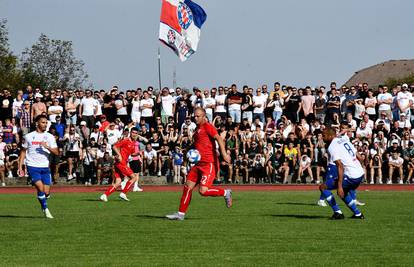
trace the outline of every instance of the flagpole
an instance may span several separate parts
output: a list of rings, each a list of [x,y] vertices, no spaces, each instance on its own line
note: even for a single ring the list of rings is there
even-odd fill
[[[161,85],[162,87],[161,82],[161,62],[160,57],[161,59],[160,54],[160,47],[158,47],[158,70],[159,86],[159,91],[161,92],[162,88]]]

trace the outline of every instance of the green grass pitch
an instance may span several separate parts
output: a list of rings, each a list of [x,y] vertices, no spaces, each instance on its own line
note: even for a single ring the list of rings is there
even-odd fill
[[[342,221],[329,221],[332,212],[329,207],[319,207],[315,205],[318,198],[318,192],[234,192],[234,207],[227,209],[222,198],[203,198],[195,193],[185,221],[171,221],[161,218],[166,214],[176,211],[180,196],[179,192],[146,192],[128,194],[132,202],[121,202],[114,193],[107,204],[96,200],[100,194],[86,193],[54,194],[49,201],[49,207],[56,219],[48,220],[43,218],[37,201],[33,195],[0,195],[0,266],[322,266],[414,266],[414,194],[410,192],[359,192],[358,198],[368,204],[362,210],[366,217],[364,221],[348,219],[352,215],[341,201],[340,204],[347,218]]]

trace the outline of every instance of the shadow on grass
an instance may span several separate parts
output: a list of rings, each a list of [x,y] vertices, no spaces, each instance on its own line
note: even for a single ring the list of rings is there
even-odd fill
[[[152,215],[138,214],[140,215],[136,215],[136,217],[145,219],[149,219],[164,220],[169,220],[164,216]],[[186,222],[188,220],[199,220],[199,218],[189,217],[190,218],[185,218]]]
[[[88,202],[103,202],[99,199],[81,199],[77,201]]]
[[[42,216],[26,216],[22,215],[24,216],[18,215],[0,215],[0,218],[14,218],[18,219],[22,218],[27,219],[44,219],[44,217]]]
[[[315,206],[317,205],[313,203],[309,203],[293,202],[279,202],[281,203],[277,203],[275,204],[282,205],[290,205],[305,206]]]
[[[328,217],[324,216],[315,215],[311,215],[295,214],[274,214],[270,215],[266,215],[268,216],[282,218],[288,218],[305,219],[328,219]]]

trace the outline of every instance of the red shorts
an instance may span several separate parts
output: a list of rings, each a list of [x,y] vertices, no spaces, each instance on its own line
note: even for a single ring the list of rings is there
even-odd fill
[[[202,186],[211,187],[216,177],[217,171],[219,170],[219,166],[218,162],[214,163],[210,163],[200,162],[191,168],[187,177],[187,180],[193,182],[197,184],[199,183]]]
[[[125,164],[121,163],[117,163],[116,162],[115,167],[114,175],[116,179],[124,177],[131,177],[131,176],[134,172],[128,167],[126,163]]]

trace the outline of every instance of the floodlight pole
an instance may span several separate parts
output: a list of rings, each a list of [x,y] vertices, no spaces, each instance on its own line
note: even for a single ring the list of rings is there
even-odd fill
[[[162,89],[161,84],[161,62],[160,57],[161,59],[160,54],[160,47],[158,47],[158,70],[159,86],[159,91],[161,92]]]

